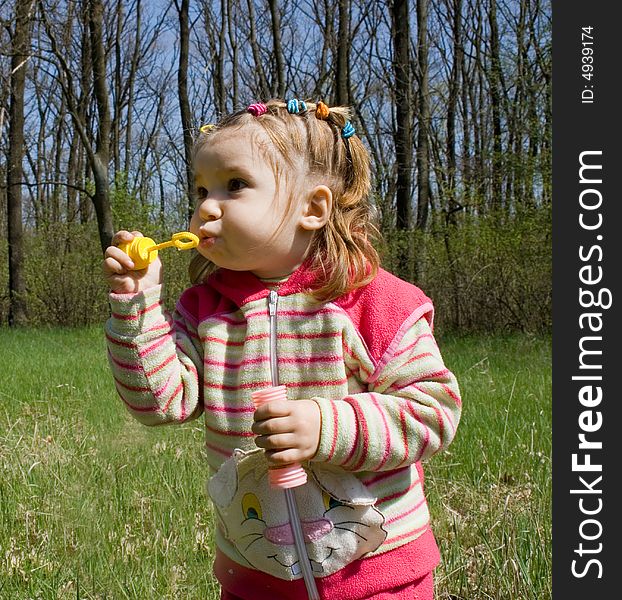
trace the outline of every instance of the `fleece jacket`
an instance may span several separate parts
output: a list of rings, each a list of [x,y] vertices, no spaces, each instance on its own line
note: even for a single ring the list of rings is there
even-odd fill
[[[431,571],[438,562],[438,551],[430,526],[430,517],[424,493],[421,462],[447,446],[454,437],[461,412],[460,392],[454,376],[445,365],[433,335],[433,305],[421,290],[381,269],[371,283],[331,302],[318,303],[308,293],[316,278],[305,264],[278,285],[260,280],[251,273],[218,269],[206,282],[185,290],[171,315],[162,305],[159,285],[138,294],[110,294],[112,314],[106,325],[109,359],[118,393],[131,414],[146,425],[182,422],[204,416],[206,459],[214,478],[227,467],[235,486],[241,487],[241,472],[229,464],[256,449],[252,428],[254,407],[250,393],[271,386],[269,341],[270,335],[267,296],[276,287],[279,296],[277,342],[280,383],[286,386],[289,400],[314,399],[321,412],[321,428],[318,452],[307,466],[326,505],[306,514],[306,540],[316,577],[338,580],[341,569],[389,553],[393,557],[403,553],[409,562],[408,570],[399,564],[374,571],[389,587],[405,584]],[[240,521],[267,528],[254,549],[268,542],[285,545],[284,524],[258,518],[269,513],[274,500],[253,494],[252,485],[248,491],[233,489],[230,497],[218,491],[216,543],[223,560],[285,580],[301,579],[285,549],[281,566],[268,567],[235,535]],[[330,511],[362,510],[356,529],[330,517]],[[351,527],[341,556],[334,542],[322,548],[322,538]],[[342,474],[342,484],[330,485],[333,474]],[[365,536],[362,527],[375,528],[375,535]],[[329,546],[331,558],[318,558]],[[359,583],[367,592],[378,585]]]

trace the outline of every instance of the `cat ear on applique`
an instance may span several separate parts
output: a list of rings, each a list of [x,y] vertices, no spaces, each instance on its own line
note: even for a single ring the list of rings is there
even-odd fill
[[[247,452],[239,449],[235,449],[231,457],[224,462],[216,473],[208,480],[207,487],[208,494],[213,501],[219,508],[224,509],[230,505],[237,492],[240,478],[249,470],[256,471],[261,463],[265,460],[263,450],[258,449]]]
[[[357,478],[350,474],[341,470],[333,470],[330,466],[325,464],[321,465],[311,463],[309,469],[314,479],[321,488],[336,499],[346,504],[354,506],[365,506],[374,505],[376,498],[368,490]]]
[[[238,485],[238,480],[237,465],[240,455],[244,453],[240,450],[236,449],[231,457],[224,462],[216,473],[207,481],[207,490],[208,494],[214,503],[220,508],[224,508],[231,503],[237,491]]]

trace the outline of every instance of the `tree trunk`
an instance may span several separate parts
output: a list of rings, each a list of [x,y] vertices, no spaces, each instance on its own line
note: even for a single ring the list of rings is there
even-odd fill
[[[127,175],[130,171],[131,165],[131,148],[133,119],[135,95],[135,84],[140,56],[140,51],[142,32],[142,19],[141,0],[136,0],[136,27],[134,45],[127,86],[128,90],[126,131],[125,142],[124,170]]]
[[[285,70],[283,54],[281,42],[281,30],[279,9],[277,0],[268,0],[271,18],[274,55],[276,66],[276,95],[280,98],[284,98],[286,90],[285,79]]]
[[[226,4],[225,0],[221,0],[220,5],[220,26],[218,29],[218,47],[215,58],[215,67],[216,71],[214,81],[215,94],[217,113],[220,117],[226,113],[227,107],[227,95],[226,91],[227,87],[225,71],[226,37],[225,39],[226,23]]]
[[[99,127],[97,133],[95,153],[91,161],[95,185],[95,193],[92,199],[96,213],[101,247],[103,252],[110,244],[114,233],[109,194],[109,173],[108,169],[111,126],[111,120],[109,106],[106,67],[106,59],[103,36],[103,5],[102,0],[90,0],[89,23],[91,54],[95,95],[99,121]]]
[[[255,71],[257,75],[259,88],[258,93],[258,99],[266,100],[270,93],[270,88],[264,70],[259,46],[256,37],[256,31],[255,27],[256,23],[253,0],[247,0],[249,28],[250,44],[253,57]]]
[[[66,218],[68,223],[76,221],[78,214],[78,198],[77,194],[78,174],[81,171],[80,166],[81,161],[80,159],[79,146],[80,142],[78,136],[73,136],[70,143],[69,154],[67,165],[67,180],[68,186],[66,192]]]
[[[461,177],[464,191],[463,195],[466,208],[468,211],[473,200],[472,171],[472,156],[471,137],[470,120],[471,122],[469,107],[469,92],[473,85],[472,70],[469,66],[473,63],[472,59],[467,60],[463,54],[461,74],[461,109],[462,131],[462,148]]]
[[[123,2],[120,0],[116,0],[115,14],[114,51],[113,104],[111,127],[111,142],[110,146],[111,154],[111,160],[113,168],[113,177],[115,180],[120,168],[121,115],[123,110],[124,97],[122,86],[122,63],[124,59],[122,52],[122,43],[121,39],[124,19]]]
[[[337,45],[336,70],[336,82],[335,105],[350,105],[349,80],[349,57],[350,39],[349,22],[350,4],[349,0],[339,0],[339,8],[338,12],[339,18]]]
[[[417,0],[418,47],[418,66],[419,82],[418,105],[418,121],[419,125],[417,151],[418,183],[418,194],[416,227],[424,230],[427,224],[430,199],[430,158],[429,141],[430,119],[429,79],[428,56],[428,37],[427,33],[428,11],[428,0]]]
[[[25,294],[26,290],[22,268],[24,260],[22,210],[22,192],[24,145],[24,98],[27,62],[29,58],[32,16],[32,0],[17,0],[15,7],[15,25],[13,33],[10,86],[9,129],[9,138],[7,162],[7,207],[9,274],[9,307],[8,318],[9,326],[24,326],[27,320]]]
[[[398,230],[408,230],[411,225],[411,211],[413,156],[412,94],[409,17],[407,0],[395,0],[392,5],[391,15],[392,19],[393,49],[393,68],[395,80],[396,128],[394,135],[397,167],[396,196],[396,224]]]
[[[61,101],[61,110],[55,124],[55,130],[54,141],[51,154],[54,158],[54,168],[52,180],[52,201],[51,222],[56,223],[61,222],[61,202],[62,190],[61,186],[63,151],[66,148],[65,143],[65,130],[64,116],[66,112],[64,97]]]
[[[492,162],[492,186],[491,209],[498,209],[503,205],[502,188],[502,147],[501,114],[501,71],[499,37],[496,13],[496,0],[490,0],[488,16],[489,20],[491,52],[491,63],[489,72],[490,98],[491,102],[493,133]]]
[[[455,0],[451,3],[453,10],[453,22],[452,31],[454,56],[449,84],[447,107],[447,187],[446,194],[448,207],[450,207],[456,195],[456,119],[460,82],[463,66],[462,17],[462,0]]]
[[[183,136],[187,183],[187,195],[188,199],[187,212],[189,222],[194,210],[195,201],[194,180],[194,172],[192,162],[193,139],[191,132],[191,112],[187,88],[188,72],[189,34],[189,0],[181,0],[181,4],[177,5],[180,29],[180,51],[178,75],[178,92]]]
[[[314,88],[311,94],[311,98],[322,98],[325,94],[324,84],[328,78],[328,58],[330,51],[333,46],[334,22],[332,5],[326,0],[321,3],[317,2],[313,4],[316,21],[322,33],[322,49],[319,55],[316,67],[317,71],[314,83]],[[323,7],[324,23],[322,20],[322,6]]]
[[[237,109],[239,92],[238,89],[238,46],[236,32],[234,25],[235,17],[233,3],[231,0],[227,0],[227,22],[229,41],[231,48],[231,75],[232,83],[231,87],[232,93],[232,106]]]

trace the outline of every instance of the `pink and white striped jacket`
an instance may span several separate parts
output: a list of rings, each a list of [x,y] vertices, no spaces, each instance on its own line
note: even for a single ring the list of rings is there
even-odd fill
[[[374,506],[383,516],[384,541],[365,557],[376,557],[388,551],[408,548],[408,559],[421,562],[415,570],[421,576],[436,566],[438,554],[430,527],[420,462],[448,445],[454,437],[462,406],[455,377],[445,366],[432,333],[433,305],[422,291],[382,270],[370,284],[334,301],[319,304],[306,293],[315,276],[303,265],[278,287],[278,365],[281,383],[287,386],[289,400],[313,398],[320,406],[322,422],[320,444],[312,465],[325,464],[356,477],[374,499]],[[238,449],[249,451],[255,448],[251,427],[253,419],[251,392],[270,386],[270,335],[267,300],[270,286],[249,273],[219,269],[204,283],[184,291],[172,316],[161,305],[159,286],[136,295],[110,294],[112,315],[106,326],[110,362],[119,395],[132,415],[147,425],[186,421],[204,414],[207,458],[213,473]],[[229,559],[249,567],[226,535],[226,522],[217,536],[218,547]]]

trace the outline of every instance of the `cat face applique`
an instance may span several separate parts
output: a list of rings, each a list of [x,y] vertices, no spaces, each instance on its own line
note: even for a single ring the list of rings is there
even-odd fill
[[[233,456],[225,462],[208,483],[208,492],[215,505],[226,537],[252,567],[279,578],[289,580],[302,577],[283,491],[269,487],[267,473],[267,462],[261,449],[248,452],[236,450]],[[351,474],[323,465],[312,465],[307,469],[308,483],[295,490],[308,557],[315,577],[324,577],[336,572],[351,562],[378,548],[387,536],[383,528],[384,518],[373,505],[375,500],[361,483]]]

